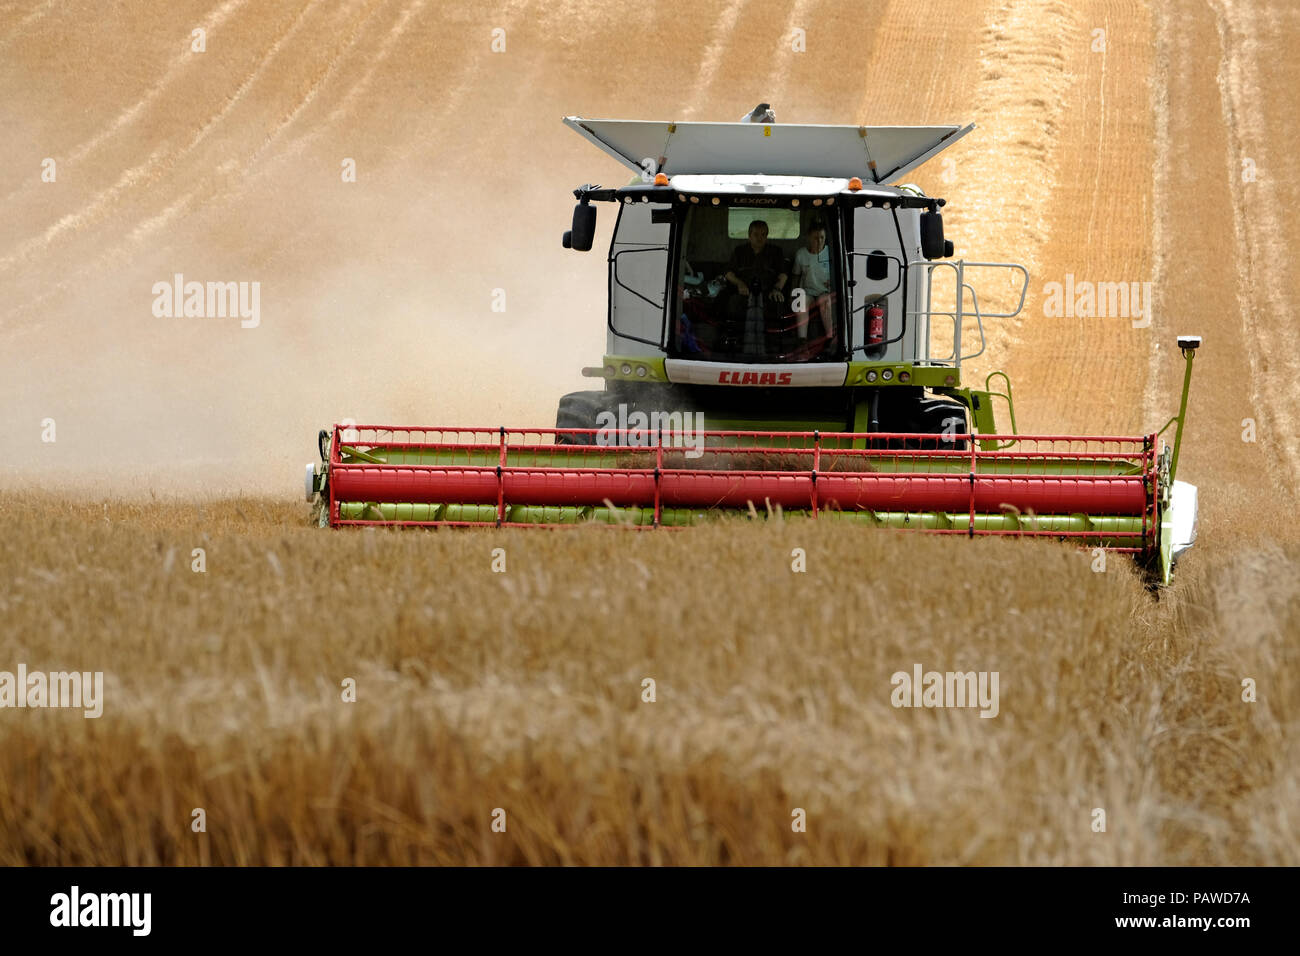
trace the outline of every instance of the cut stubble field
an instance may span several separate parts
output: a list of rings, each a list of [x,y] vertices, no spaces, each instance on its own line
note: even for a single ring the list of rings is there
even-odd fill
[[[1176,589],[1154,598],[1126,559],[1115,556],[1097,573],[1090,553],[1043,542],[944,539],[797,521],[734,521],[673,533],[586,527],[550,532],[327,532],[306,526],[305,507],[261,499],[71,505],[46,495],[18,493],[3,508],[0,669],[105,671],[103,717],[62,710],[9,712],[0,762],[0,864],[850,863],[867,864],[1296,864],[1300,819],[1294,733],[1300,699],[1294,634],[1300,627],[1300,583],[1276,569],[1300,565],[1300,549],[1242,551],[1210,577],[1192,556]],[[999,711],[894,707],[891,674],[924,670],[999,672]],[[1244,677],[1259,681],[1258,702],[1242,702]],[[807,572],[794,572],[794,548],[806,552]]]

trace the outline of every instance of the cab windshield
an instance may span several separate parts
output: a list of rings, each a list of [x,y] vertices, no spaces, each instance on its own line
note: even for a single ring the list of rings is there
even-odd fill
[[[669,342],[674,357],[736,362],[816,362],[843,360],[843,329],[838,222],[833,209],[810,206],[791,207],[699,204],[687,207],[678,248],[674,333]]]

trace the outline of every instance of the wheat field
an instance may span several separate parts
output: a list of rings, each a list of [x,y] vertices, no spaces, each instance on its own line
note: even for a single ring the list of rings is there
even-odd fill
[[[1176,589],[1155,600],[1124,558],[1095,573],[1090,554],[1048,543],[949,540],[797,522],[739,520],[683,533],[650,534],[595,527],[552,532],[327,533],[304,527],[303,508],[250,498],[187,503],[61,505],[39,494],[7,501],[0,565],[11,582],[1,600],[7,657],[106,671],[103,717],[53,710],[8,719],[0,762],[0,863],[418,863],[1295,864],[1297,676],[1300,583],[1275,572],[1300,558],[1296,549],[1241,554],[1210,579],[1191,558]],[[892,707],[890,674],[924,668],[1000,672],[1000,714]],[[1260,702],[1241,703],[1242,677],[1260,681]],[[792,572],[793,548],[805,549],[807,572]],[[193,809],[205,810],[206,833],[191,831]],[[806,811],[806,833],[791,830],[794,808]],[[1090,828],[1096,807],[1108,815],[1104,834]],[[203,548],[206,570],[193,571],[193,548]],[[496,810],[505,810],[505,833],[490,827]],[[504,549],[504,571],[492,571],[495,548]],[[355,680],[355,702],[344,702],[345,679]],[[654,702],[644,701],[644,679],[655,681]]]
[[[1296,865],[1300,859],[1300,537],[1290,519],[1300,494],[1300,357],[1293,312],[1300,125],[1293,107],[1300,11],[1285,0],[1191,0],[1176,11],[1152,0],[899,0],[871,8],[834,0],[746,0],[693,4],[497,0],[469,7],[431,0],[186,0],[166,4],[0,1],[0,393],[7,433],[0,485],[0,671],[103,671],[103,712],[0,708],[0,864],[443,864]],[[1148,591],[1129,561],[1046,542],[946,539],[774,518],[671,531],[328,532],[312,527],[298,489],[319,428],[337,421],[545,426],[603,349],[605,260],[560,249],[576,185],[627,176],[560,125],[561,115],[733,120],[763,100],[785,121],[882,125],[975,122],[978,130],[912,175],[930,194],[948,197],[947,232],[967,259],[1024,262],[1033,277],[1024,316],[995,323],[967,382],[1007,369],[1022,433],[1148,434],[1175,413],[1181,381],[1174,334],[1203,333],[1179,475],[1201,490],[1201,535],[1169,590]],[[150,285],[175,276],[261,282],[261,325],[156,319]],[[1153,283],[1153,322],[1044,316],[1042,284],[1067,277]],[[998,672],[999,713],[893,706],[893,674],[923,670]],[[784,41],[805,29],[805,54]]]

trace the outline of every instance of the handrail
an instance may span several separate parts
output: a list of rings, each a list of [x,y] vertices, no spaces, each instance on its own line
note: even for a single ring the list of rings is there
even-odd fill
[[[977,295],[973,286],[963,282],[964,288],[970,293],[978,330],[980,335],[980,339],[981,345],[979,350],[969,355],[963,355],[959,361],[962,361],[975,358],[982,354],[987,349],[987,342],[982,322],[982,318]]]
[[[919,268],[925,271],[925,309],[904,310],[904,318],[924,319],[926,338],[923,347],[918,342],[918,351],[922,351],[928,363],[960,368],[962,362],[978,357],[987,350],[987,338],[982,318],[1012,318],[1023,310],[1029,283],[1028,269],[1018,263],[912,260],[907,264],[908,268]],[[984,312],[980,306],[977,292],[973,284],[966,280],[966,269],[1007,269],[1019,272],[1023,278],[1015,308],[1006,312]],[[935,268],[952,268],[954,277],[955,307],[952,311],[931,309]],[[953,349],[950,355],[938,358],[930,356],[929,323],[940,316],[953,320]],[[969,315],[975,318],[980,338],[980,349],[968,355],[962,353],[963,320]],[[964,297],[970,295],[971,309],[965,309]]]

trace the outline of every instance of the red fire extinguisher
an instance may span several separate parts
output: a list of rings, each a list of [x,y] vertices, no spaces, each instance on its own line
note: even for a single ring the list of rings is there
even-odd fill
[[[868,350],[882,352],[886,337],[886,314],[885,301],[881,300],[867,306],[866,311],[865,344]]]

